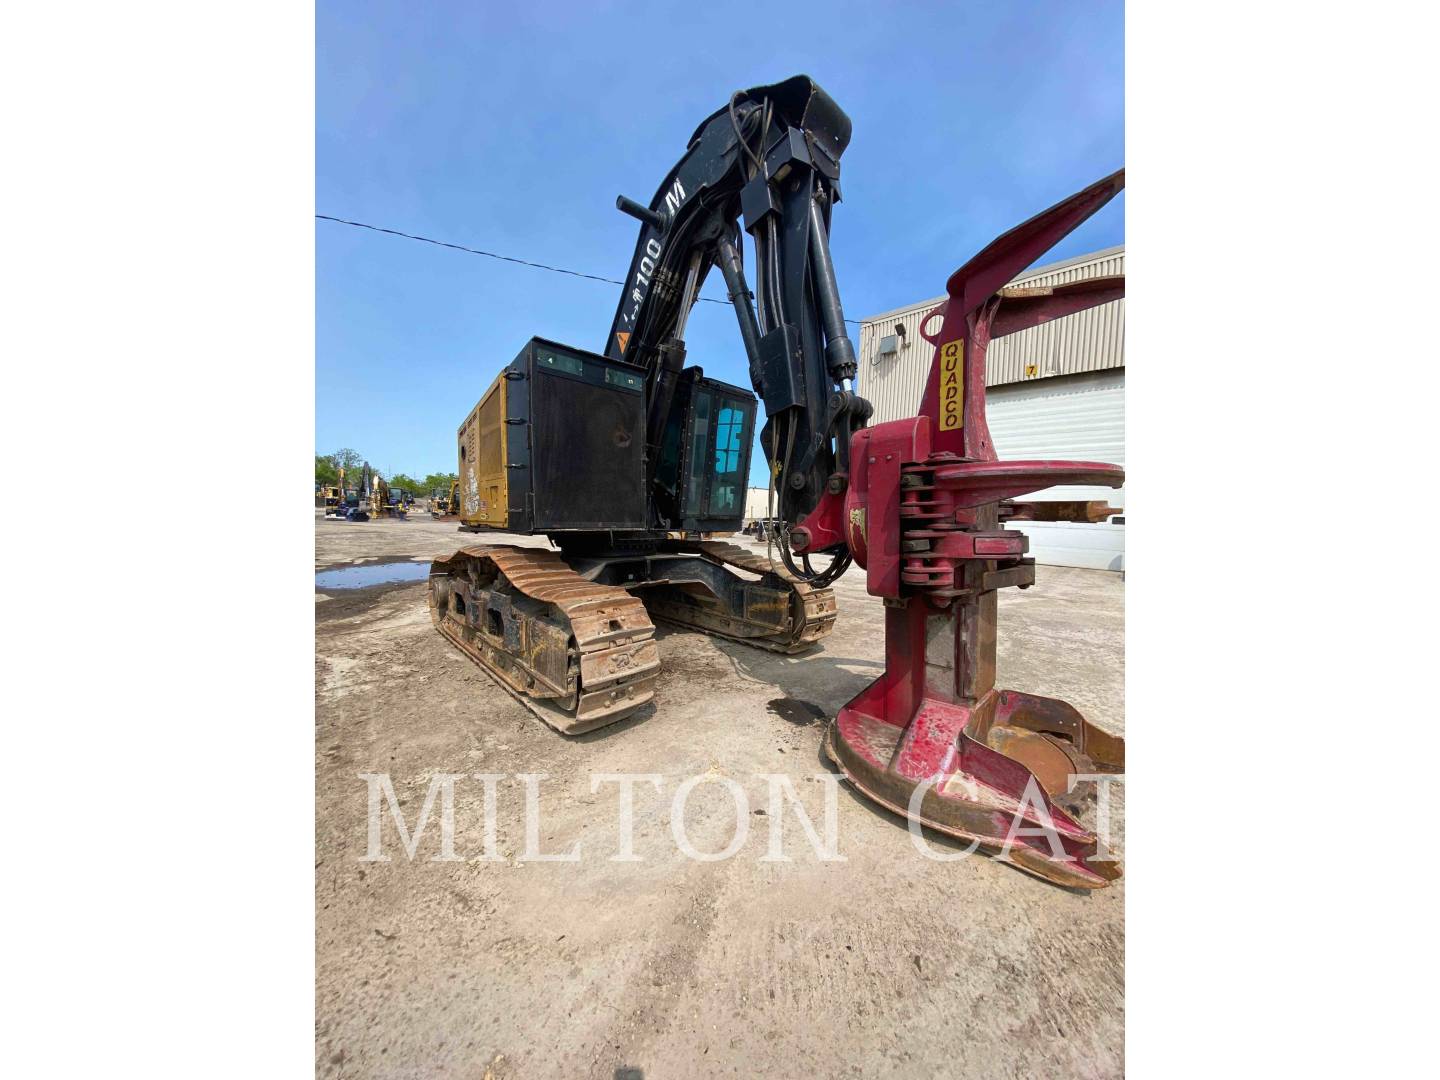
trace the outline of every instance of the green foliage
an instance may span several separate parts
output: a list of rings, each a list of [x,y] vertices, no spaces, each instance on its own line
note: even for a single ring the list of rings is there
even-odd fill
[[[316,485],[325,487],[338,486],[339,481],[337,468],[331,457],[327,455],[315,455],[315,481]]]
[[[316,455],[316,485],[340,486],[340,470],[343,466],[345,476],[345,488],[352,488],[358,484],[364,459],[358,452],[350,448],[342,448],[326,455]]]
[[[419,481],[417,481],[405,474],[399,473],[388,479],[389,487],[406,491],[413,495],[420,495],[423,489]]]
[[[358,487],[365,458],[353,448],[342,448],[327,454],[316,454],[315,459],[315,482],[317,486],[340,486],[339,471],[344,467],[346,488]],[[402,473],[398,473],[386,479],[391,488],[407,491],[414,497],[429,497],[436,489],[443,495],[448,494],[452,483],[456,478],[456,473],[430,473],[421,481]]]
[[[353,476],[357,477],[364,463],[364,457],[352,448],[342,448],[333,452],[329,456],[338,468],[343,468],[348,479]]]
[[[427,475],[421,483],[421,489],[427,496],[437,491],[442,496],[448,495],[452,484],[457,478],[457,473],[433,473]]]

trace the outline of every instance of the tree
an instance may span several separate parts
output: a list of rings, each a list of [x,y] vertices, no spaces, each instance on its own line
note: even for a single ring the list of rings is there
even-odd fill
[[[422,495],[422,488],[420,483],[407,475],[402,473],[398,473],[388,479],[389,487],[406,491],[415,496]]]
[[[339,481],[337,468],[331,457],[327,455],[315,455],[315,482],[318,486],[327,487],[338,486]]]
[[[364,459],[358,452],[350,448],[341,448],[327,455],[316,455],[316,484],[328,486],[340,486],[339,470],[343,467],[346,488],[358,486]]]
[[[427,496],[437,491],[443,496],[448,494],[452,484],[457,478],[457,473],[432,473],[427,475],[421,483],[421,487]]]
[[[358,476],[364,462],[362,455],[350,448],[342,448],[333,452],[330,456],[338,468],[343,468],[347,477]]]

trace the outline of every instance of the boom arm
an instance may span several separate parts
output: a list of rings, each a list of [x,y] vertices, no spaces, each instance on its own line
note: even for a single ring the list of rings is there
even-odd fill
[[[850,138],[851,121],[809,77],[798,76],[777,84],[741,91],[696,129],[685,157],[668,173],[648,207],[621,196],[616,206],[643,222],[624,291],[606,341],[605,353],[647,369],[646,484],[651,489],[685,354],[684,333],[688,315],[712,265],[719,265],[736,312],[752,385],[767,411],[760,442],[776,478],[780,516],[794,525],[815,507],[827,490],[837,493],[847,472],[850,436],[870,416],[870,405],[850,390],[856,372],[855,349],[847,336],[828,241],[832,207],[839,201],[839,159]],[[756,292],[746,282],[739,224],[753,237],[756,254]]]

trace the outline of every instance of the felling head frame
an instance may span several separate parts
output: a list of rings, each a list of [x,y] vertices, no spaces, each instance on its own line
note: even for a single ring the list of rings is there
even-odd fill
[[[827,736],[827,750],[851,782],[871,799],[944,833],[1000,854],[1032,873],[1069,887],[1100,888],[1119,875],[1119,867],[1054,799],[1069,790],[1076,774],[1123,770],[1125,743],[1093,726],[1064,701],[995,688],[997,589],[1034,583],[1034,566],[1023,533],[999,527],[999,502],[1064,483],[1120,487],[1124,472],[1115,465],[1069,461],[997,461],[985,417],[985,354],[990,340],[1123,296],[1123,278],[1106,278],[1047,289],[1005,289],[1006,284],[1122,189],[1123,170],[1096,183],[998,238],[949,278],[946,302],[923,321],[922,334],[936,349],[918,416],[857,431],[851,445],[852,476],[843,497],[829,495],[795,534],[797,549],[825,546],[841,535],[866,573],[868,592],[886,598],[886,671],[840,711]]]

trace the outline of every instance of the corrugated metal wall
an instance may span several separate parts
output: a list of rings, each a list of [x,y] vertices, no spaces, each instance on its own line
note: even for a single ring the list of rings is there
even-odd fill
[[[1124,303],[1123,299],[993,341],[987,352],[987,385],[994,386],[1033,381],[1048,377],[1124,367]],[[876,407],[872,423],[908,417],[916,413],[935,350],[918,333],[924,316],[945,300],[943,296],[862,320],[858,344],[860,366],[856,389]],[[1118,247],[1032,269],[1014,279],[1012,285],[1055,285],[1102,276],[1124,274],[1124,247]],[[905,327],[904,343],[896,356],[878,356],[880,338],[894,333],[897,322]]]
[[[1104,462],[1125,465],[1125,387],[1123,371],[1110,371],[1039,380],[996,388],[987,395],[987,422],[999,460],[1055,459]],[[1105,500],[1117,508],[1125,506],[1125,490],[1100,487],[1054,487],[1025,497],[1040,500]]]

